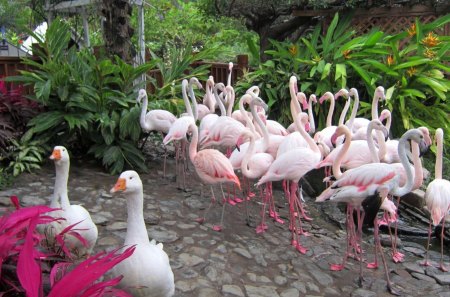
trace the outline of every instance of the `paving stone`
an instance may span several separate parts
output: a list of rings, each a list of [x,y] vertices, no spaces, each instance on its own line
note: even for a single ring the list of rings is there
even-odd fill
[[[279,295],[276,290],[276,287],[268,286],[260,286],[256,287],[256,286],[245,285],[245,289],[248,296],[251,297],[279,297]]]
[[[239,286],[235,285],[223,285],[222,288],[222,293],[224,294],[228,294],[234,296],[245,297],[244,293],[243,292]]]

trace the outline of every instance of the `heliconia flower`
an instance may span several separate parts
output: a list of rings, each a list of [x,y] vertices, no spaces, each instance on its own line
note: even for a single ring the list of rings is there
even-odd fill
[[[393,63],[394,65],[394,59],[392,55],[389,55],[387,58],[387,63],[390,67]]]
[[[411,37],[415,35],[416,33],[416,26],[414,22],[408,30],[407,28],[408,35]]]
[[[103,287],[118,283],[117,278],[115,279],[104,282],[95,283],[99,278],[109,270],[122,261],[132,255],[135,249],[135,245],[127,248],[124,252],[119,252],[120,248],[114,250],[108,253],[102,252],[90,257],[78,265],[70,272],[66,275],[53,286],[48,296],[49,297],[61,297],[84,296],[88,296],[85,293],[94,291]],[[131,296],[124,293],[126,295],[115,295],[118,296]]]
[[[414,75],[417,71],[417,69],[413,67],[411,67],[411,68],[407,70],[407,73],[410,77]]]
[[[289,51],[292,56],[295,56],[297,54],[298,50],[297,46],[293,44],[293,46],[292,44],[289,48]]]
[[[433,47],[437,46],[440,42],[439,37],[435,35],[431,32],[429,32],[426,37],[424,37],[421,41],[422,44],[428,47]]]
[[[434,59],[436,56],[436,52],[429,48],[426,48],[424,52],[424,56],[430,59]]]
[[[350,55],[351,51],[349,50],[345,50],[342,52],[345,59],[349,59],[350,57]]]

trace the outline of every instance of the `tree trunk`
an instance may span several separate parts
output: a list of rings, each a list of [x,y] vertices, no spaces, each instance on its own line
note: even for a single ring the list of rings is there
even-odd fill
[[[103,25],[103,32],[106,52],[110,57],[117,55],[125,61],[131,63],[133,55],[132,50],[131,37],[133,34],[133,29],[130,25],[130,19],[132,11],[132,8],[128,0],[102,0],[102,14],[105,19]]]

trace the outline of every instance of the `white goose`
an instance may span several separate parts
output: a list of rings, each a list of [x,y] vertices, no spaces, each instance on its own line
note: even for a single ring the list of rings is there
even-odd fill
[[[137,172],[129,170],[122,173],[110,193],[123,192],[127,199],[127,208],[128,212],[127,225],[127,231],[124,244],[125,246],[134,245],[136,246],[134,253],[128,258],[116,265],[111,271],[114,276],[124,275],[119,285],[135,297],[141,296],[164,297],[173,296],[175,290],[174,277],[169,261],[168,255],[164,252],[162,243],[156,244],[154,240],[150,242],[144,220],[143,211],[143,187],[142,182]]]
[[[70,164],[70,158],[67,149],[62,146],[55,146],[50,159],[54,160],[56,174],[55,181],[54,194],[51,206],[56,208],[59,199],[59,206],[62,210],[58,212],[59,216],[65,220],[61,222],[61,229],[57,228],[56,232],[60,232],[64,228],[71,225],[76,224],[73,228],[73,230],[83,237],[87,243],[85,245],[76,237],[70,234],[70,232],[64,235],[64,242],[67,248],[77,257],[88,256],[92,251],[98,236],[98,230],[89,213],[83,206],[70,204],[67,187]]]

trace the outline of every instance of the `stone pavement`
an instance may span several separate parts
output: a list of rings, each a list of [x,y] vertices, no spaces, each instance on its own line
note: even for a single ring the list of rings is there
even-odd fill
[[[151,172],[140,175],[144,185],[144,212],[149,236],[163,243],[171,261],[176,283],[176,297],[191,296],[207,297],[220,296],[263,296],[274,297],[319,296],[390,296],[386,289],[386,283],[382,266],[375,270],[364,269],[365,280],[361,289],[357,284],[359,265],[357,261],[350,259],[345,270],[338,272],[330,271],[330,264],[341,261],[345,246],[346,232],[327,221],[320,207],[311,199],[306,198],[307,209],[313,221],[304,223],[304,227],[311,235],[302,238],[302,244],[308,248],[306,255],[299,254],[290,244],[290,234],[287,221],[284,225],[268,221],[269,228],[265,233],[255,234],[255,227],[258,222],[261,205],[255,197],[248,204],[252,227],[246,225],[244,204],[226,207],[224,229],[220,232],[212,231],[212,225],[219,222],[221,205],[214,205],[206,222],[202,226],[195,221],[203,212],[209,201],[209,190],[205,187],[205,196],[201,197],[201,188],[193,171],[188,174],[188,188],[185,192],[177,188],[174,175],[163,178],[161,161],[148,161]],[[126,228],[126,200],[121,196],[110,196],[109,191],[118,177],[106,174],[91,162],[72,158],[69,180],[69,195],[72,204],[85,204],[99,228],[99,237],[96,250],[109,250],[122,244]],[[405,253],[405,262],[396,265],[388,258],[390,276],[397,290],[404,296],[431,296],[450,297],[450,273],[444,273],[433,267],[424,267],[419,265],[423,258],[425,251],[423,244],[403,238],[400,251]],[[22,174],[10,188],[0,192],[0,207],[7,205],[9,195],[17,195],[24,205],[47,204],[53,190],[54,176],[53,164],[49,162],[35,174]],[[367,232],[364,237],[365,261],[373,261],[373,235]],[[275,189],[276,203],[283,218],[287,218],[287,207],[281,191]],[[438,252],[431,250],[430,255],[435,265],[440,256]],[[174,162],[170,160],[167,172],[174,173]],[[450,253],[447,245],[445,262],[448,266]],[[439,246],[437,239],[433,244],[436,251]],[[386,255],[390,248],[385,248]]]

